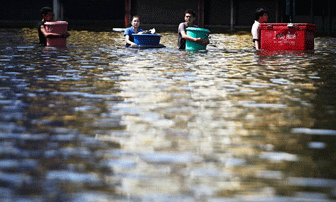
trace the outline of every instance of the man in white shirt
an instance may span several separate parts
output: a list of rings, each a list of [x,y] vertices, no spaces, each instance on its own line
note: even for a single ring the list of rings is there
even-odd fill
[[[253,39],[254,46],[256,50],[259,50],[260,48],[260,44],[259,27],[260,23],[267,23],[268,19],[268,13],[265,9],[261,8],[258,8],[255,13],[255,21],[252,27],[251,31]]]

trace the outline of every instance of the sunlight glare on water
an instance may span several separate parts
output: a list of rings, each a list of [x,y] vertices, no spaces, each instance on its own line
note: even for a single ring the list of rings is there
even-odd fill
[[[24,200],[29,201],[255,201],[336,201],[335,145],[335,94],[336,42],[334,38],[315,38],[315,51],[277,52],[257,52],[252,49],[251,37],[248,33],[226,34],[211,34],[211,43],[204,52],[189,52],[176,50],[177,33],[162,33],[161,43],[167,47],[158,49],[124,49],[123,33],[111,32],[70,31],[67,48],[41,47],[37,45],[37,31],[30,29],[16,30],[1,30],[0,35],[0,76],[1,80],[0,93],[0,197],[8,201]]]

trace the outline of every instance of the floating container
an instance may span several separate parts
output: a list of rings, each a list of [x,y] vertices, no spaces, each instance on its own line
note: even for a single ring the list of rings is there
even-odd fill
[[[52,33],[62,34],[66,32],[67,32],[67,28],[68,24],[66,21],[56,21],[54,22],[46,22],[44,25],[47,32]],[[66,38],[47,38],[47,46],[61,47],[65,47],[66,45]]]
[[[260,50],[269,50],[273,51],[284,50],[314,50],[314,40],[316,25],[312,24],[304,23],[261,23],[259,28],[260,32]]]
[[[195,38],[199,38],[208,39],[208,38],[210,31],[207,29],[193,27],[189,27],[185,30],[187,30],[187,35],[192,37]],[[201,45],[195,42],[190,41],[186,40],[186,50],[205,50],[206,48],[206,46]]]
[[[154,46],[152,47],[160,46],[160,39],[162,36],[163,35],[153,34],[133,34],[134,39],[134,43],[135,43],[140,46]]]

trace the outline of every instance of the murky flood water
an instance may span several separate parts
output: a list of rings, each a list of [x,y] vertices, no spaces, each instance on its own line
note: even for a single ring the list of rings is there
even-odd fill
[[[213,202],[226,201],[240,202],[245,201],[335,201],[336,191],[336,38],[315,38],[315,52],[302,52],[267,54],[257,53],[251,49],[251,36],[243,33],[234,35],[212,34],[208,51],[201,53],[178,51],[176,47],[177,35],[173,33],[162,33],[161,43],[167,48],[155,49],[125,49],[122,33],[104,32],[71,31],[67,49],[38,47],[36,30],[24,29],[19,31],[1,30],[0,35],[0,115],[0,197],[5,201],[205,201]]]

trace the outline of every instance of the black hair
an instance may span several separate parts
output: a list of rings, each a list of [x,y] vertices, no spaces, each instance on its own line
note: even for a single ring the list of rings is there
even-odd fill
[[[255,20],[258,21],[260,16],[261,18],[265,13],[268,14],[268,11],[262,8],[258,8],[255,12]]]
[[[196,13],[191,9],[187,9],[185,12],[186,15],[187,13],[192,15],[194,18],[196,15]]]
[[[41,10],[41,16],[43,15],[47,15],[49,12],[52,12],[52,9],[49,7],[43,7]]]
[[[136,15],[134,16],[132,16],[131,20],[132,22],[134,18],[138,18],[140,22],[140,17]]]

